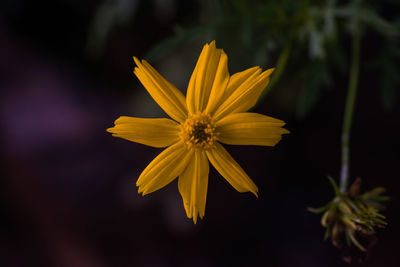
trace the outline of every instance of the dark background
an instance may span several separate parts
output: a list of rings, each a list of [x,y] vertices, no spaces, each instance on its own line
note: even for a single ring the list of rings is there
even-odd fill
[[[318,101],[305,118],[299,119],[292,104],[298,96],[295,86],[278,86],[253,110],[285,120],[290,131],[276,147],[226,147],[259,187],[259,200],[249,193],[239,194],[216,171],[211,169],[205,218],[195,225],[186,216],[175,182],[160,190],[144,197],[138,196],[135,182],[140,173],[161,150],[115,138],[105,131],[118,116],[161,117],[166,116],[147,93],[132,72],[134,66],[132,56],[142,58],[158,43],[174,34],[176,25],[194,25],[199,18],[200,1],[123,1],[118,12],[109,15],[113,1],[47,1],[1,0],[0,5],[0,160],[0,267],[33,266],[69,266],[73,267],[110,266],[347,266],[342,260],[342,252],[323,239],[324,230],[320,224],[320,216],[308,212],[307,207],[320,207],[334,196],[326,176],[331,175],[337,179],[340,165],[340,133],[348,79],[348,73],[334,73],[334,85],[322,91]],[[360,82],[351,141],[351,178],[362,177],[365,190],[378,186],[386,187],[391,200],[383,214],[387,215],[388,227],[378,231],[378,242],[369,252],[363,266],[400,266],[399,161],[400,111],[398,104],[388,111],[381,105],[377,74],[361,64]],[[150,62],[168,79],[184,92],[202,46],[213,39],[195,38],[186,45],[180,45]],[[234,66],[231,73],[251,67],[244,56],[217,41],[217,47],[224,48]],[[362,63],[376,48],[375,35],[363,38]],[[282,79],[289,79],[294,71],[290,69]],[[344,46],[349,47],[348,40],[344,39]]]

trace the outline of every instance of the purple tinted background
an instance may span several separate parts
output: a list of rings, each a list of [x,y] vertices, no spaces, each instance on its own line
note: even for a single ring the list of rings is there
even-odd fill
[[[161,150],[114,138],[105,131],[119,115],[150,117],[165,116],[147,94],[132,73],[132,55],[142,57],[154,44],[173,33],[173,26],[178,23],[193,23],[198,4],[187,1],[171,1],[172,9],[146,0],[137,6],[132,0],[133,19],[128,23],[111,31],[99,56],[89,59],[87,52],[87,40],[92,19],[99,5],[98,1],[65,1],[41,2],[7,0],[3,2],[0,14],[0,116],[1,120],[0,249],[0,265],[8,267],[27,266],[246,266],[346,266],[340,258],[340,253],[327,241],[323,242],[323,230],[319,223],[319,217],[306,211],[307,206],[320,206],[331,198],[331,189],[325,177],[328,173],[337,177],[339,162],[339,139],[347,78],[339,76],[334,89],[323,92],[321,100],[306,119],[299,121],[294,118],[291,107],[284,107],[277,87],[254,111],[284,119],[290,132],[276,148],[228,146],[229,150],[260,188],[259,200],[248,194],[239,194],[224,181],[215,170],[211,170],[205,219],[195,225],[186,218],[175,181],[164,189],[145,197],[137,196],[135,182],[140,172]],[[364,266],[400,266],[398,254],[399,226],[398,177],[399,119],[400,111],[397,106],[390,112],[385,112],[378,102],[377,78],[374,73],[363,71],[353,130],[352,149],[352,172],[363,178],[365,187],[386,186],[393,199],[385,212],[390,226],[379,234],[379,240]],[[179,52],[153,65],[184,91],[196,58],[192,56],[186,65],[179,60]],[[186,49],[194,55],[198,54],[205,40],[199,40],[196,49]],[[288,98],[296,98],[289,89],[284,91]],[[229,54],[229,47],[224,48],[231,59],[239,55]],[[374,49],[366,44],[366,51]]]

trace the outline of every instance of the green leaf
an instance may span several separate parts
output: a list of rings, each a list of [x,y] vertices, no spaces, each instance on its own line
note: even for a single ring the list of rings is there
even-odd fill
[[[327,205],[317,208],[308,207],[307,210],[310,212],[318,214],[328,210],[330,208],[331,204],[331,203],[330,201]]]
[[[334,190],[335,195],[338,196],[340,195],[339,187],[338,186],[334,179],[330,176],[328,176],[329,181],[331,184]]]
[[[395,37],[399,35],[399,29],[398,29],[390,23],[383,18],[378,15],[372,8],[365,8],[361,9],[358,15],[361,22],[363,22],[375,29],[378,32],[388,37]]]
[[[352,231],[349,229],[347,229],[346,233],[354,245],[356,245],[361,251],[365,252],[366,250],[357,240],[354,235],[353,231]]]
[[[316,60],[306,69],[305,76],[306,81],[301,91],[298,102],[297,107],[296,114],[298,118],[304,118],[312,109],[319,99],[322,85],[327,84],[328,79],[327,77],[328,75],[326,67],[326,63],[320,60]]]
[[[176,47],[184,42],[189,40],[200,34],[200,33],[206,29],[206,26],[199,26],[195,27],[177,30],[177,34],[176,35],[166,39],[153,47],[147,53],[145,56],[146,60],[152,61],[156,59],[169,50],[170,50]]]
[[[380,54],[379,66],[382,72],[381,77],[382,99],[384,106],[387,110],[391,110],[394,106],[396,98],[400,85],[400,76],[398,75],[400,72],[400,67],[399,63],[400,57],[400,50],[395,43],[387,41],[383,47]]]
[[[373,189],[362,194],[361,197],[362,200],[368,200],[373,198],[380,197],[381,194],[387,191],[386,190],[386,189],[382,187],[377,187]]]
[[[325,232],[324,236],[324,240],[327,240],[329,238],[331,231],[330,227],[329,229],[328,227],[327,230]]]
[[[340,203],[339,201],[338,207],[341,212],[346,215],[346,214],[351,215],[353,214],[353,212],[350,207],[345,203],[347,202],[342,201]]]

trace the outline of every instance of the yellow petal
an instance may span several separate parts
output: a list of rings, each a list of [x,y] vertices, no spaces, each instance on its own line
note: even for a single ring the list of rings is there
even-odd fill
[[[218,101],[220,101],[219,106],[227,99],[232,95],[235,90],[247,80],[251,77],[255,77],[261,73],[261,68],[257,66],[258,67],[253,67],[243,71],[236,73],[229,77],[228,85],[227,86],[222,98]]]
[[[289,133],[289,131],[281,127],[286,123],[282,121],[268,116],[255,113],[234,113],[223,118],[215,124],[217,124],[216,131],[219,133],[218,140],[223,143],[235,145],[254,145],[273,146],[277,144],[281,139],[282,134]]]
[[[198,215],[203,219],[205,212],[206,200],[208,184],[209,164],[206,155],[201,151],[197,151],[192,158],[184,172],[180,176],[178,180],[178,185],[179,191],[182,197],[185,210],[188,218],[193,218],[194,223],[196,224]]]
[[[106,130],[114,135],[113,136],[119,137],[127,140],[155,147],[165,147],[178,142],[180,140],[179,135],[179,124],[172,120],[164,118],[156,119],[139,118],[124,116],[120,116],[115,122],[115,126]]]
[[[155,191],[165,186],[174,180],[178,176],[182,174],[192,156],[193,156],[193,152],[187,150],[182,142],[180,142],[169,147],[159,154],[145,169],[141,174],[136,184],[139,188],[138,192],[144,195]]]
[[[228,82],[229,76],[227,64],[227,57],[223,50],[215,48],[215,41],[212,42],[204,46],[190,80],[188,87],[186,101],[187,107],[190,114],[194,114],[199,111],[203,111],[207,106],[210,96],[213,100],[209,108],[210,110],[214,108],[218,100],[225,90]]]
[[[268,84],[270,80],[270,76],[274,69],[269,69],[261,73],[261,68],[255,67],[237,74],[233,75],[229,82],[227,91],[226,98],[222,104],[218,107],[213,118],[217,120],[229,114],[233,113],[244,112],[246,111],[255,105],[260,95],[264,89]]]
[[[208,102],[205,111],[206,114],[213,114],[215,110],[220,104],[222,100],[226,90],[229,80],[228,62],[228,58],[224,51],[222,50],[221,49],[221,54],[217,70],[215,74],[215,78],[213,84]]]
[[[211,163],[215,168],[235,189],[240,192],[245,192],[249,191],[257,196],[258,188],[240,166],[230,155],[221,144],[217,143],[213,149],[206,150],[207,157]]]
[[[240,72],[236,73],[231,76],[230,77],[228,85],[226,91],[224,95],[224,100],[231,96],[233,92],[254,74],[259,75],[262,71],[260,67],[256,66]]]
[[[181,123],[185,121],[187,117],[187,110],[184,96],[174,85],[169,82],[156,71],[149,63],[144,60],[141,62],[136,58],[134,56],[134,60],[137,65],[134,70],[134,73],[152,97],[167,114],[173,119]]]

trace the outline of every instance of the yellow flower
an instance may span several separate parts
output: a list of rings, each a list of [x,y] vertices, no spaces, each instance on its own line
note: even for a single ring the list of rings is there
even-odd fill
[[[215,41],[204,46],[190,80],[187,91],[186,99],[180,91],[163,77],[145,60],[140,61],[134,57],[136,65],[134,73],[152,97],[172,119],[161,118],[153,119],[122,116],[115,121],[115,126],[106,130],[115,136],[154,147],[168,147],[162,152],[147,166],[138,179],[136,184],[139,188],[138,192],[144,195],[151,193],[167,185],[179,176],[178,186],[187,216],[197,223],[197,217],[203,218],[205,213],[206,200],[210,162],[219,173],[239,192],[251,192],[257,196],[258,188],[245,172],[220,143],[235,145],[252,145],[273,146],[280,141],[281,135],[290,132],[281,127],[286,123],[280,120],[260,114],[245,112],[255,105],[262,91],[269,83],[269,77],[274,69],[269,69],[263,72],[260,67],[254,67],[230,76],[227,63],[228,59],[224,51],[215,47]]]

